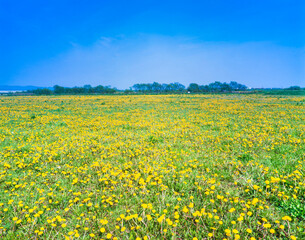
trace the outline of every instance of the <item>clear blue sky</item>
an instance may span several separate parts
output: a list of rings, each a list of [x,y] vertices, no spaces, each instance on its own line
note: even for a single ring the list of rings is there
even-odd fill
[[[131,86],[135,83],[155,81],[165,83],[178,81],[186,85],[192,82],[206,84],[215,81],[227,82],[237,81],[252,87],[285,87],[293,85],[305,86],[305,19],[305,2],[293,0],[272,0],[222,1],[216,0],[188,1],[147,1],[103,1],[99,0],[81,1],[52,0],[52,1],[30,0],[24,1],[0,0],[0,85],[23,85],[52,86],[56,84],[67,86],[81,86],[85,84],[98,85],[109,85],[122,89]]]

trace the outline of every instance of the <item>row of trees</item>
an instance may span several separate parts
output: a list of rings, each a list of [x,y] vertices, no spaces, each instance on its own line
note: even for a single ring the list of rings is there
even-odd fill
[[[91,85],[85,85],[82,87],[71,87],[73,88],[58,86],[60,85],[55,85],[52,90],[48,88],[41,88],[33,90],[28,91],[38,95],[46,95],[59,94],[57,95],[66,94],[112,94],[118,91],[116,88],[112,88],[109,86],[104,86],[100,85],[95,87],[91,87]]]
[[[115,88],[108,86],[103,86],[101,85],[94,87],[90,85],[85,85],[82,87],[72,87],[72,88],[56,85],[52,88],[40,88],[33,90],[28,90],[28,92],[33,94],[40,95],[51,95],[55,94],[59,95],[64,94],[108,94],[123,93],[127,94],[138,93],[216,93],[237,92],[244,91],[248,90],[248,87],[242,84],[232,81],[229,83],[222,83],[217,81],[206,85],[199,85],[195,83],[191,83],[187,88],[183,85],[177,82],[168,84],[161,84],[156,82],[152,83],[148,83],[134,84],[131,88],[124,90],[119,90]],[[298,86],[292,86],[284,89],[281,90],[302,90],[302,88]],[[264,91],[269,89],[252,89],[252,91]]]
[[[303,89],[299,86],[292,86],[288,88],[285,88],[285,90],[301,90]]]
[[[195,83],[191,83],[186,89],[184,85],[178,83],[162,84],[155,82],[151,84],[150,83],[146,84],[136,84],[131,88],[133,91],[145,93],[159,93],[166,92],[164,93],[171,92],[178,93],[185,92],[187,91],[192,93],[209,92],[225,92],[240,91],[244,91],[248,89],[245,85],[237,83],[238,82],[222,83],[217,81],[208,85],[199,85]]]
[[[244,91],[248,89],[245,85],[237,83],[238,82],[222,83],[218,81],[215,82],[208,85],[199,85],[195,83],[191,83],[186,89],[184,85],[183,85],[179,83],[161,84],[155,82],[151,84],[137,84],[133,85],[132,90],[137,92],[150,93],[171,92],[185,92],[187,91],[192,93],[209,92],[225,92],[240,91]]]
[[[177,82],[168,84],[161,84],[156,82],[152,83],[147,83],[136,84],[131,87],[123,92],[127,94],[135,92],[142,93],[184,93],[188,92],[193,93],[226,92],[239,91],[243,91],[247,90],[247,86],[237,83],[238,82],[222,83],[217,81],[207,85],[199,85],[195,83],[191,83],[187,88],[183,85]],[[53,89],[47,88],[40,88],[35,90],[31,90],[27,91],[37,95],[66,94],[110,94],[117,93],[122,91],[112,87],[99,85],[100,86],[93,87],[90,85],[85,85],[82,87],[72,87],[72,88],[55,85]]]
[[[166,84],[162,84],[155,82],[151,84],[150,83],[146,84],[144,83],[140,84],[136,84],[132,86],[131,90],[136,92],[151,93],[163,93],[161,92],[169,93],[174,92],[178,93],[185,92],[185,86],[177,82],[175,83]]]
[[[109,94],[114,93],[118,90],[114,88],[112,88],[109,86],[105,86],[99,85],[95,87],[93,87],[90,85],[85,85],[82,87],[72,87],[74,88],[63,87],[56,85],[52,88],[54,88],[54,93],[57,94],[92,94],[96,93],[101,94]]]
[[[229,83],[222,83],[218,81],[205,85],[199,85],[195,83],[191,83],[187,89],[190,92],[196,93],[205,92],[225,92],[240,91],[244,91],[248,89],[248,87],[242,84],[232,81]]]

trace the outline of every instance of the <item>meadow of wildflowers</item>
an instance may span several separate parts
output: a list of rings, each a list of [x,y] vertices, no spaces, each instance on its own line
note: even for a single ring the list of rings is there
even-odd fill
[[[0,97],[0,239],[205,239],[305,239],[305,177],[304,173],[305,153],[305,97],[273,97],[253,95],[158,95],[154,96],[94,96]]]

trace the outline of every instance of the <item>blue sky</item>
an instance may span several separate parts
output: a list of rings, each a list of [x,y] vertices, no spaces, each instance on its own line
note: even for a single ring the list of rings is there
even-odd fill
[[[0,0],[0,85],[23,85],[52,86],[56,84],[67,86],[81,86],[85,84],[98,85],[110,85],[120,89],[127,88],[137,83],[158,81],[162,83],[179,82],[187,85],[192,82],[207,84],[214,81],[228,82],[237,81],[252,87],[287,87],[293,85],[305,86],[305,1],[290,0],[223,1],[215,0],[189,1],[115,1],[67,1],[63,0],[41,1],[27,0],[29,1]]]

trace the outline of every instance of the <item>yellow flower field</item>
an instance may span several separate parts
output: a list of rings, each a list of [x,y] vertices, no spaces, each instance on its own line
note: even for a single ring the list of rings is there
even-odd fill
[[[162,95],[139,96],[98,96],[0,97],[0,239],[199,239],[305,239],[305,97],[269,97],[258,95]]]

